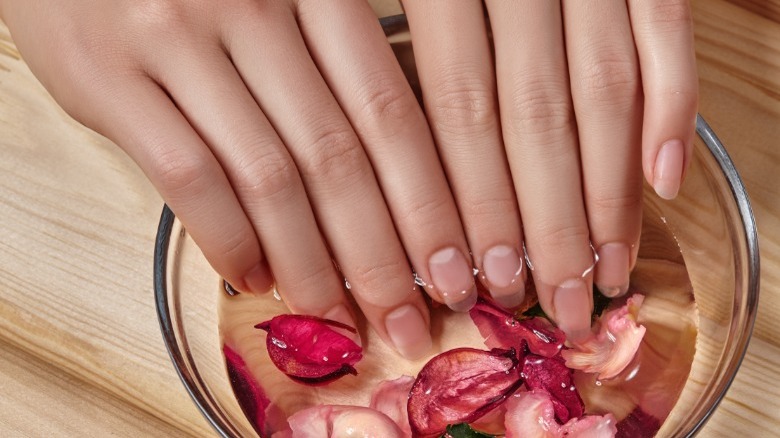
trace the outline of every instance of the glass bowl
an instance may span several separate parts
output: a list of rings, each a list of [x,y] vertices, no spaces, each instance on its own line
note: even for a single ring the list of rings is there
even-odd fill
[[[755,222],[744,186],[724,147],[704,120],[697,117],[697,134],[691,166],[677,199],[671,202],[659,199],[650,188],[645,187],[643,225],[639,259],[679,263],[686,267],[698,311],[698,331],[690,373],[679,397],[657,436],[692,436],[704,425],[726,393],[741,363],[752,331],[758,303],[759,275],[759,258]],[[164,340],[174,366],[188,392],[205,417],[219,434],[226,437],[257,437],[257,433],[237,402],[226,370],[219,327],[220,280],[180,223],[166,206],[163,210],[156,238],[154,258],[154,285],[157,309]],[[382,24],[413,87],[417,90],[416,74],[404,18],[397,16],[382,19]]]

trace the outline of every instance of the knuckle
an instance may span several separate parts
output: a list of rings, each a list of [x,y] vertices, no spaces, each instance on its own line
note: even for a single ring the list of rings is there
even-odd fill
[[[591,214],[604,214],[599,212],[612,212],[620,214],[624,212],[635,211],[641,209],[642,203],[642,195],[640,191],[636,193],[608,194],[602,194],[595,196],[589,196],[587,201],[588,205],[588,209]]]
[[[672,28],[677,28],[680,26],[690,26],[693,20],[691,10],[687,0],[658,0],[649,3],[651,6],[650,20],[654,23]]]
[[[356,286],[362,296],[372,302],[387,302],[390,297],[389,291],[397,290],[396,286],[401,278],[407,282],[411,275],[403,275],[410,270],[408,263],[402,260],[390,259],[385,260],[376,260],[372,263],[368,264],[362,264],[352,269],[349,278],[350,283]]]
[[[310,154],[304,161],[302,168],[304,176],[309,177],[316,176],[332,182],[346,182],[358,176],[364,169],[366,162],[366,156],[355,134],[348,128],[327,127],[320,131],[310,143]]]
[[[572,105],[565,85],[540,77],[528,77],[518,81],[509,105],[507,117],[509,125],[506,129],[515,136],[534,135],[543,135],[565,131],[569,133],[574,123],[574,115]]]
[[[397,79],[396,75],[389,72],[379,72],[368,76],[365,80],[361,81],[363,85],[360,94],[362,103],[365,113],[372,119],[383,122],[395,120],[403,120],[413,114],[417,102],[409,90]]]
[[[285,200],[290,198],[299,183],[299,177],[297,169],[293,161],[283,150],[280,145],[266,148],[256,148],[256,150],[264,150],[264,153],[256,153],[244,158],[237,163],[237,177],[234,184],[239,195],[249,195],[250,199],[264,199],[279,198]]]
[[[583,244],[588,245],[590,234],[587,225],[571,223],[565,224],[558,224],[551,222],[547,222],[540,225],[532,234],[532,235],[538,246],[548,253],[559,253],[564,254],[568,252],[573,248],[576,248]]]
[[[155,179],[160,182],[163,189],[171,199],[196,198],[207,190],[209,183],[207,170],[210,166],[208,160],[204,155],[195,153],[185,153],[181,151],[171,151],[157,154],[157,159],[155,167]]]
[[[464,201],[460,207],[465,222],[476,224],[490,224],[507,221],[505,218],[518,217],[518,208],[515,199],[511,197],[504,197],[489,196],[485,197],[477,197]]]
[[[486,81],[478,78],[458,77],[439,81],[438,89],[431,95],[430,106],[435,127],[449,133],[458,134],[486,128],[495,123],[496,117],[496,98],[492,85]]]
[[[179,0],[143,0],[135,3],[131,17],[140,35],[151,35],[171,34],[184,29],[189,18],[189,13],[192,8],[187,2],[183,2]]]
[[[621,106],[630,107],[634,105],[639,97],[641,92],[638,67],[631,59],[612,54],[604,54],[599,61],[590,63],[585,67],[579,80],[581,95],[588,105],[597,104],[604,104],[610,106]]]
[[[449,213],[448,197],[444,196],[433,196],[431,197],[425,197],[415,198],[404,204],[405,211],[400,217],[402,222],[412,229],[431,229],[431,227],[438,227],[443,218],[450,217],[447,213]],[[399,228],[403,229],[407,227],[401,226]]]

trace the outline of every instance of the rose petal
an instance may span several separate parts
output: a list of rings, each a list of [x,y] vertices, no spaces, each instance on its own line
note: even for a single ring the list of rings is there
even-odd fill
[[[562,426],[556,422],[554,403],[549,392],[542,390],[519,392],[509,399],[505,405],[507,411],[505,419],[505,438],[555,438],[566,437],[589,438],[607,438],[614,437],[617,431],[615,418],[610,414],[603,416],[585,416],[578,418],[573,418]]]
[[[364,437],[402,438],[406,436],[391,419],[382,413],[366,407],[321,405],[299,411],[292,415],[288,419],[290,430],[285,437],[298,438],[329,437],[345,437],[349,436]]]
[[[656,418],[646,413],[641,408],[637,408],[617,424],[617,438],[649,438],[654,437],[656,433],[661,427],[661,422]]]
[[[633,294],[624,306],[607,312],[600,319],[598,332],[575,344],[572,349],[563,350],[562,354],[568,367],[598,374],[600,379],[612,379],[625,369],[635,356],[646,330],[644,326],[638,326],[636,322],[637,315],[644,298],[642,294]]]
[[[534,318],[518,320],[511,314],[484,300],[479,300],[469,313],[480,333],[485,339],[485,344],[490,348],[500,348],[505,349],[514,348],[519,352],[523,352],[524,342],[532,353],[548,357],[556,356],[561,349],[565,340],[565,336],[562,331],[556,328],[544,318]]]
[[[537,355],[530,354],[524,358],[522,373],[526,387],[530,390],[544,389],[551,395],[556,417],[562,424],[567,422],[571,418],[581,417],[584,412],[584,404],[576,388],[573,378],[573,371],[566,367],[560,358],[549,358]]]
[[[469,348],[460,348],[445,352],[431,359],[420,372],[412,388],[408,403],[408,412],[410,424],[415,436],[430,436],[443,434],[448,424],[469,423],[481,417],[501,403],[522,384],[515,351],[495,349],[491,351],[485,351]]]
[[[589,438],[611,438],[615,437],[617,433],[616,420],[610,412],[603,416],[593,415],[588,415],[578,418],[573,418],[561,428],[562,435],[566,437]]]
[[[509,398],[505,405],[506,409],[505,422],[505,438],[555,438],[561,436],[560,430],[561,426],[556,421],[554,407],[548,392],[541,390],[522,391]]]
[[[407,406],[410,392],[415,380],[412,376],[403,376],[393,380],[388,380],[381,382],[373,392],[371,398],[369,407],[383,413],[393,420],[405,434],[411,436],[411,428],[407,410]]]
[[[355,329],[335,321],[304,315],[281,315],[254,326],[267,332],[266,343],[269,355],[273,363],[283,372],[294,380],[311,385],[323,384],[348,374],[357,374],[354,366],[362,357],[362,348],[351,339],[330,327],[348,330],[354,333]]]
[[[225,344],[223,347],[223,353],[225,357],[228,375],[232,388],[244,413],[257,431],[263,431],[265,428],[265,414],[266,410],[271,403],[267,396],[248,370],[245,362],[241,356]]]

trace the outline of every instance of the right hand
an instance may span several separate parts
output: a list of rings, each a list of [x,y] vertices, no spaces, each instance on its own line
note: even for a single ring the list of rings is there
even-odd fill
[[[457,309],[469,308],[475,298],[474,278],[466,238],[425,118],[398,65],[372,10],[364,0],[316,1],[86,0],[55,2],[0,0],[0,12],[28,65],[63,108],[76,119],[114,141],[135,160],[185,226],[216,271],[238,290],[265,293],[275,284],[292,311],[326,317],[355,325],[353,312],[344,288],[344,277],[367,320],[385,341],[409,358],[424,355],[431,346],[428,309],[414,281],[409,263],[433,287],[425,289],[435,298]]]

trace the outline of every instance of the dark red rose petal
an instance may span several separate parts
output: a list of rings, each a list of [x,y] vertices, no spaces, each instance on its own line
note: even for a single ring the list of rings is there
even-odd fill
[[[294,380],[311,385],[325,384],[348,374],[357,374],[354,366],[362,357],[362,348],[351,339],[330,327],[356,332],[353,328],[335,321],[304,315],[279,315],[254,327],[268,332],[266,343],[269,355],[273,363],[283,372]]]
[[[641,408],[637,408],[617,424],[617,431],[616,438],[649,438],[654,437],[661,426],[661,422],[656,418],[646,413]]]
[[[551,396],[557,420],[562,424],[566,423],[569,419],[582,416],[584,412],[584,403],[577,390],[573,380],[573,370],[568,369],[560,357],[549,358],[533,354],[529,354],[524,358],[522,372],[522,376],[525,380],[526,387],[530,390],[542,389],[548,392]]]
[[[480,333],[485,339],[485,344],[490,348],[500,348],[505,349],[514,348],[521,353],[523,349],[523,340],[532,353],[547,357],[554,357],[561,351],[565,338],[565,334],[543,318],[533,318],[522,320],[518,320],[511,314],[483,300],[479,300],[475,306],[469,312]]]
[[[459,348],[442,353],[432,358],[419,373],[410,393],[407,407],[410,424],[415,436],[438,436],[445,432],[447,425],[473,422],[504,402],[507,397],[515,392],[522,383],[515,351],[496,349],[485,351],[469,348]]]
[[[266,411],[270,404],[270,400],[248,370],[245,362],[238,354],[226,345],[223,345],[223,353],[226,359],[226,363],[229,379],[233,390],[237,397],[239,404],[247,417],[258,432],[262,433],[265,429],[266,417]]]

